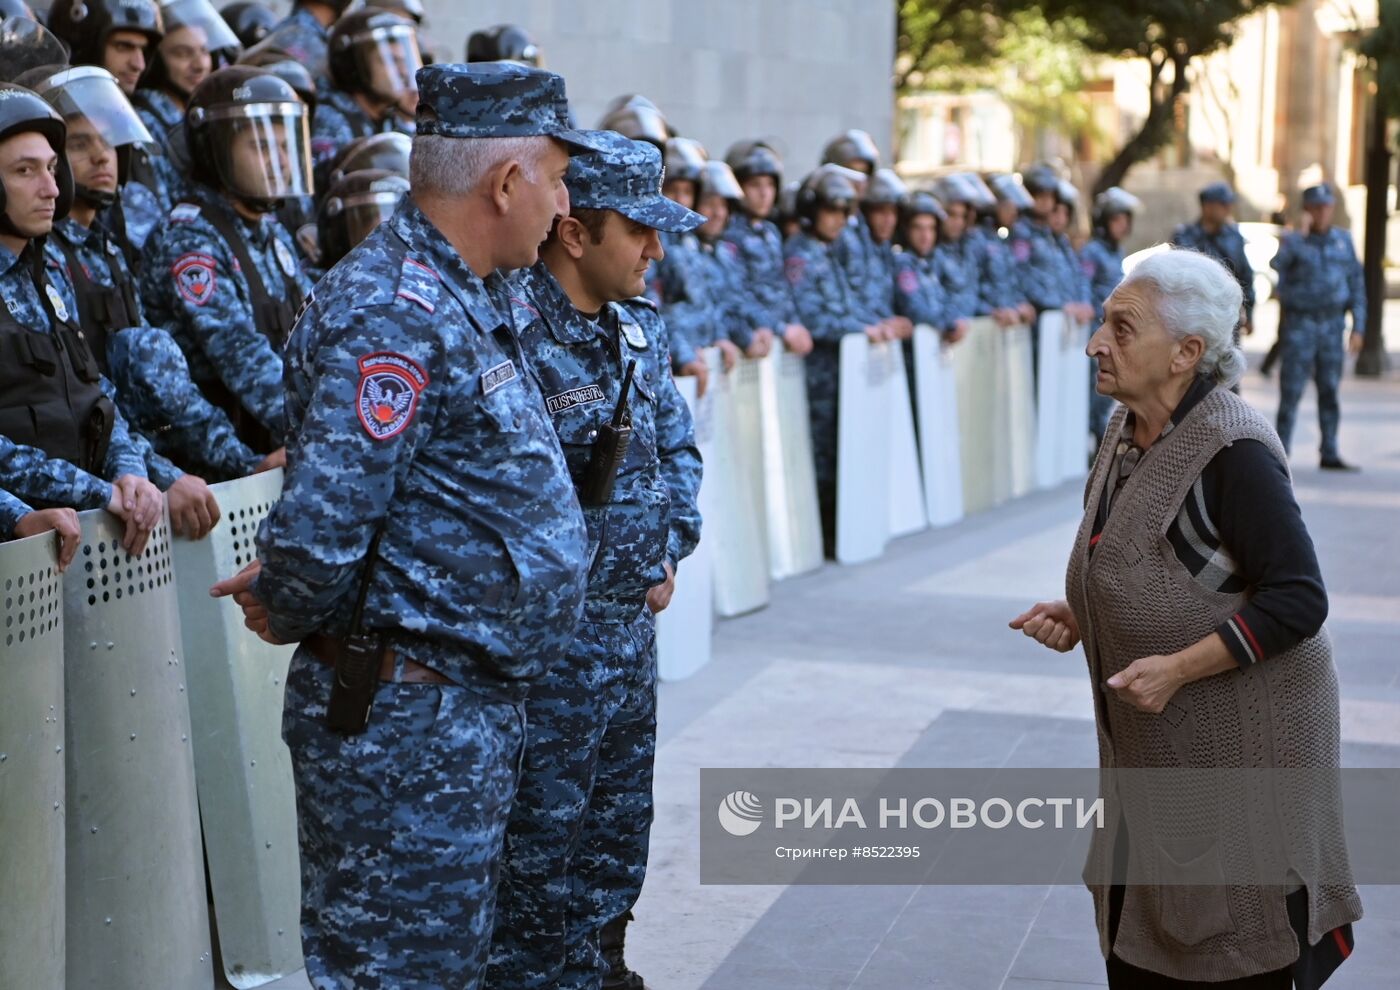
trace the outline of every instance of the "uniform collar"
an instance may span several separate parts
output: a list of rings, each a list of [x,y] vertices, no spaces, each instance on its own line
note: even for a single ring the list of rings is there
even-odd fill
[[[468,267],[442,233],[409,197],[405,197],[388,223],[389,228],[408,248],[408,253],[434,271],[480,329],[489,331],[506,324],[497,301],[504,302],[508,297],[503,278],[496,272],[484,280]]]
[[[552,337],[561,343],[570,344],[582,344],[593,340],[604,333],[602,326],[609,308],[605,306],[596,323],[578,311],[544,261],[540,260],[525,272],[524,282],[528,287],[530,296],[544,320]]]
[[[99,242],[96,247],[101,250],[101,233],[98,229],[95,221],[93,227],[85,227],[69,216],[55,224],[54,229],[55,234],[74,247],[81,247],[86,246],[96,238]]]
[[[8,247],[0,244],[0,277],[7,275],[18,265],[24,261],[24,257],[33,241],[26,245],[25,250],[19,255],[14,254]]]
[[[308,10],[302,6],[296,6],[288,16],[287,20],[296,22],[312,29],[319,37],[328,38],[330,29],[324,25]]]

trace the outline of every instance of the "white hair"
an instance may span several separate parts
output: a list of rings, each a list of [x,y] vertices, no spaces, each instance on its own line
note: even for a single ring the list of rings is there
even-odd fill
[[[1196,372],[1211,377],[1222,386],[1230,387],[1240,380],[1246,368],[1245,355],[1235,342],[1235,330],[1240,320],[1243,294],[1237,279],[1217,260],[1197,251],[1181,248],[1173,248],[1152,254],[1137,264],[1119,285],[1145,283],[1157,289],[1157,310],[1166,328],[1177,341],[1191,335],[1200,336],[1206,345]]]
[[[410,184],[415,193],[448,197],[467,195],[493,169],[504,162],[513,159],[518,161],[527,179],[537,182],[539,162],[554,140],[547,136],[533,136],[494,138],[454,138],[441,135],[420,135],[413,138],[410,159]]]

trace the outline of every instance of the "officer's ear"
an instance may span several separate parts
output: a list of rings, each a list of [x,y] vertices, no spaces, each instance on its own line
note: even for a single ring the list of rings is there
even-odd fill
[[[591,236],[587,228],[577,217],[569,216],[556,219],[553,237],[564,251],[574,260],[580,259],[586,250],[585,242],[591,242]]]
[[[498,164],[490,170],[484,183],[485,190],[498,212],[503,215],[509,212],[511,201],[521,195],[526,178],[521,161],[516,158],[510,158]]]

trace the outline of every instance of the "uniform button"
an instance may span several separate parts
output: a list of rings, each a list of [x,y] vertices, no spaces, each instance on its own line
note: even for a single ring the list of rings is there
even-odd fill
[[[597,438],[597,430],[590,430],[588,436],[590,440]]]

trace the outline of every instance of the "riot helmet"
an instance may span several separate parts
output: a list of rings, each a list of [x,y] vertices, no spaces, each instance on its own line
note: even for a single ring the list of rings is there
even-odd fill
[[[710,197],[718,196],[728,200],[742,199],[742,190],[730,167],[724,161],[710,160],[703,163],[697,185],[697,204]]]
[[[166,90],[186,102],[193,91],[211,72],[234,62],[241,52],[238,39],[208,0],[161,0],[161,11],[166,34],[155,48],[146,76],[141,80],[144,87]]]
[[[274,212],[285,198],[312,195],[308,110],[289,84],[267,70],[249,66],[231,66],[216,71],[200,84],[190,98],[185,124],[194,179],[220,190],[260,212]]]
[[[986,181],[998,202],[1010,202],[1019,210],[1023,211],[1031,209],[1033,205],[1033,201],[1028,191],[1016,175],[1005,173],[996,173],[989,176]]]
[[[399,202],[409,191],[409,181],[396,173],[381,169],[366,169],[343,174],[331,184],[318,210],[317,229],[321,250],[321,262],[327,266],[334,265],[384,220],[392,215]]]
[[[0,24],[0,81],[12,81],[29,70],[43,66],[68,63],[68,48],[51,32],[36,21],[20,17],[6,17]]]
[[[1046,193],[1057,194],[1060,179],[1056,172],[1047,165],[1040,164],[1033,166],[1022,173],[1022,184],[1031,197]]]
[[[818,211],[825,208],[842,210],[848,214],[854,209],[858,199],[857,187],[845,173],[852,171],[840,166],[832,168],[833,162],[814,171],[803,182],[796,195],[795,211],[804,227],[809,227],[815,220]]]
[[[1142,207],[1142,200],[1118,186],[1113,186],[1103,191],[1095,198],[1093,220],[1095,228],[1105,232],[1108,222],[1114,217],[1120,215],[1134,216]]]
[[[543,52],[525,29],[515,24],[502,24],[472,32],[466,41],[466,62],[508,61],[539,68],[543,66]]]
[[[107,67],[105,56],[107,43],[112,34],[121,30],[143,34],[148,41],[147,58],[151,57],[164,34],[163,19],[156,0],[57,0],[48,15],[48,27],[71,49],[70,61],[75,65],[93,65]],[[134,78],[129,85],[134,88]]]
[[[901,178],[892,169],[884,168],[875,171],[868,184],[861,201],[861,206],[898,205],[908,193],[908,188]]]
[[[737,142],[730,148],[725,158],[736,178],[741,184],[753,177],[765,175],[771,176],[778,187],[782,186],[782,160],[776,151],[766,142],[759,140]]]
[[[261,3],[248,0],[240,0],[220,8],[219,13],[244,49],[249,49],[265,39],[280,22],[281,18],[268,7]]]
[[[375,169],[389,171],[408,179],[410,175],[410,160],[412,140],[409,136],[399,132],[387,132],[354,139],[340,150],[333,161],[329,174],[329,183],[334,184],[341,177],[352,172]]]
[[[668,139],[663,153],[664,177],[667,182],[676,180],[698,182],[708,156],[703,146],[695,139],[679,137]]]
[[[41,19],[32,8],[22,0],[0,0],[0,19],[15,17],[37,21]]]
[[[781,230],[789,225],[800,223],[800,218],[797,212],[797,200],[799,191],[802,186],[802,182],[798,180],[793,180],[786,183],[780,188],[776,203],[774,220],[779,226]]]
[[[416,73],[422,65],[415,25],[407,18],[385,10],[363,9],[341,15],[329,33],[327,64],[329,78],[335,87],[347,93],[360,93],[388,104],[401,106],[405,111],[410,111],[417,92]]]
[[[1077,208],[1079,200],[1079,193],[1075,186],[1067,180],[1061,178],[1056,185],[1055,193],[1057,204],[1068,207],[1072,216]]]
[[[114,76],[98,66],[85,65],[76,67],[56,66],[39,68],[23,75],[19,81],[34,90],[64,120],[66,129],[65,152],[74,176],[74,194],[90,205],[99,208],[110,206],[116,201],[118,186],[127,180],[130,167],[130,150],[133,145],[153,143],[152,136],[130,103]],[[83,156],[96,156],[106,149],[113,150],[113,179],[110,190],[84,184],[76,178],[83,168],[73,168],[72,163]]]
[[[614,99],[598,124],[599,129],[614,130],[633,140],[649,141],[664,152],[667,140],[675,133],[658,107],[650,100],[639,94],[625,94]]]
[[[314,113],[318,92],[314,77],[304,64],[298,61],[286,50],[263,43],[248,50],[238,59],[238,64],[263,68],[286,81]]]
[[[917,189],[908,193],[899,203],[900,221],[903,226],[917,216],[926,215],[931,216],[940,221],[946,218],[946,213],[942,205],[934,194],[926,190]]]
[[[363,7],[368,8],[387,10],[408,18],[421,27],[427,13],[421,0],[364,0]]]
[[[0,83],[0,143],[23,133],[37,133],[45,137],[56,155],[55,179],[59,193],[54,204],[53,223],[68,216],[74,197],[72,174],[65,154],[66,128],[63,120],[48,103],[30,90],[8,83]],[[18,237],[32,236],[17,227],[7,213],[7,197],[3,180],[0,178],[0,231]]]
[[[863,170],[868,174],[873,174],[880,164],[880,154],[878,147],[869,133],[863,130],[853,129],[846,131],[830,140],[825,147],[822,154],[822,164],[834,164],[850,167],[852,162],[860,162],[867,167]]]

